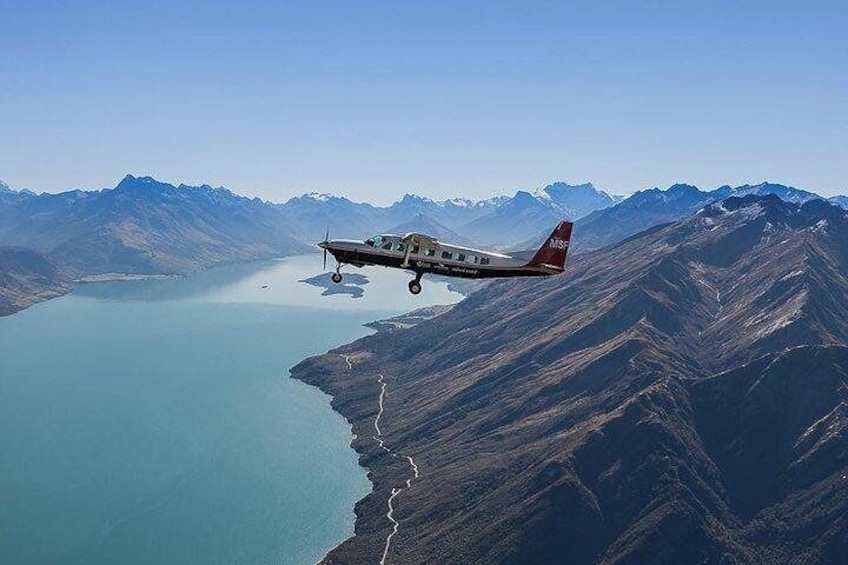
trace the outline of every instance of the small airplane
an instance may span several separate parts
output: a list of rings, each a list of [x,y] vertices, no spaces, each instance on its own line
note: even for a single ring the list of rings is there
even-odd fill
[[[343,263],[358,267],[377,265],[408,270],[415,273],[415,278],[408,284],[409,292],[416,296],[422,290],[421,279],[424,274],[431,273],[447,276],[477,279],[490,278],[557,275],[563,273],[573,224],[562,220],[539,249],[515,253],[510,255],[440,242],[435,238],[424,234],[410,233],[405,235],[389,234],[379,234],[364,241],[356,240],[329,240],[329,229],[324,241],[316,244],[324,250],[324,267],[325,271],[328,251],[337,261],[337,266],[331,278],[338,285],[343,279],[340,269]]]

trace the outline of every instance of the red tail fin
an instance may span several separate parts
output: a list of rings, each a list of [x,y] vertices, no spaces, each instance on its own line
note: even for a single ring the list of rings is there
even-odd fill
[[[536,267],[555,272],[563,272],[564,268],[573,226],[572,222],[562,221],[557,226],[542,246],[536,253],[532,260],[526,265],[529,267]]]

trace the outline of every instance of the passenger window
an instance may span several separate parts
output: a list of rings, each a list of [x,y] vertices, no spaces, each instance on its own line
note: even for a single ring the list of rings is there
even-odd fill
[[[416,245],[412,247],[411,253],[414,254],[419,254],[420,250],[419,246],[417,245]]]
[[[477,264],[478,260],[478,259],[476,255],[468,255],[466,261],[473,264]]]
[[[451,260],[453,258],[452,256],[452,252],[447,251],[443,251],[441,255],[442,258],[445,259]]]
[[[436,250],[432,248],[426,248],[425,251],[425,255],[429,257],[434,257],[435,255]]]
[[[391,250],[392,246],[392,242],[391,241],[387,241],[380,247],[383,249],[387,250]]]
[[[481,257],[480,260],[480,264],[482,265],[486,265],[490,264],[490,259],[487,257]]]
[[[402,243],[397,243],[395,247],[395,250],[399,252],[404,252],[405,250],[405,245]]]
[[[369,239],[365,241],[365,244],[371,247],[373,247],[375,246],[375,242],[373,239]]]
[[[462,253],[459,253],[457,257],[457,260],[461,262],[464,262],[466,259],[466,255]]]

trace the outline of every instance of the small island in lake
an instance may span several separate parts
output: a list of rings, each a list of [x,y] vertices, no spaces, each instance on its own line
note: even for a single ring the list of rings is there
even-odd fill
[[[361,298],[366,290],[362,287],[370,282],[367,276],[356,273],[345,273],[343,283],[345,284],[337,284],[331,281],[331,273],[323,273],[307,279],[297,281],[307,284],[325,289],[321,296],[327,296],[341,294],[347,294],[354,298]]]

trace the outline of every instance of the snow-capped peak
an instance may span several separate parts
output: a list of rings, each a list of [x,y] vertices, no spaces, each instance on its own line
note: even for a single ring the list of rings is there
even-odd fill
[[[446,200],[441,204],[448,204],[459,207],[468,208],[474,206],[479,203],[469,199],[463,198],[455,198]]]
[[[330,200],[336,198],[332,195],[327,193],[311,192],[305,194],[303,197],[320,202],[326,202]]]

